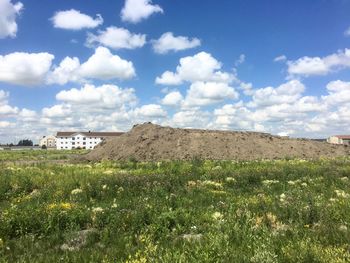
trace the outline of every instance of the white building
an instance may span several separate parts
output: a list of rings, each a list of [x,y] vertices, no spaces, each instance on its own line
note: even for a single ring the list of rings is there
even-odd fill
[[[328,143],[337,144],[350,145],[350,135],[333,135],[335,136],[330,136],[327,140]]]
[[[119,136],[123,134],[122,132],[92,132],[88,131],[90,132],[57,132],[56,141],[57,149],[65,149],[69,150],[74,149],[94,149],[94,147],[104,140],[104,139],[112,137]]]
[[[46,146],[44,147],[51,148],[56,148],[56,137],[51,135],[47,136],[42,136],[44,137],[40,140],[39,145],[41,147]]]

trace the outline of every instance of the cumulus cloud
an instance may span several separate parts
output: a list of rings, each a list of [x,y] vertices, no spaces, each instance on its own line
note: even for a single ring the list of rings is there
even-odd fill
[[[227,99],[236,99],[240,96],[235,90],[226,83],[208,82],[194,82],[190,87],[188,91],[184,102],[186,106],[204,106],[219,103]]]
[[[146,34],[134,34],[126,29],[112,26],[103,31],[99,31],[97,35],[89,33],[86,41],[86,46],[92,46],[96,43],[110,48],[117,49],[132,49],[139,48],[144,46],[146,42]]]
[[[172,32],[166,32],[157,40],[152,40],[153,49],[156,53],[161,54],[165,54],[171,51],[179,51],[193,48],[197,47],[201,45],[201,41],[197,38],[191,38],[183,36],[174,36]]]
[[[16,52],[3,56],[0,55],[0,81],[12,84],[27,86],[32,86],[40,84],[44,82],[46,75],[50,69],[52,61],[55,57],[51,54],[47,53],[32,53]]]
[[[23,5],[20,1],[14,4],[9,0],[0,0],[0,39],[8,37],[15,37],[17,32],[18,28],[16,21],[16,19],[20,14],[20,13],[23,9]]]
[[[329,94],[325,96],[322,97],[324,101],[328,104],[332,106],[346,103],[350,103],[350,82],[346,82],[339,80],[335,80],[337,81],[332,81],[328,83],[326,87]]]
[[[136,108],[134,111],[134,115],[135,113],[136,117],[157,118],[163,118],[167,116],[167,112],[159,105],[155,104],[147,104],[149,105],[144,105],[139,108]]]
[[[193,83],[198,81],[209,82],[216,82],[229,83],[235,79],[234,75],[229,73],[220,71],[222,64],[214,58],[211,54],[205,52],[201,52],[195,55],[181,58],[179,64],[176,69],[176,72],[172,72],[168,71],[164,72],[161,76],[156,78],[156,83],[163,85],[177,85],[181,84],[185,81]]]
[[[283,84],[276,88],[270,87],[263,88],[255,90],[253,94],[252,100],[249,104],[249,106],[254,107],[269,106],[278,104],[289,103],[294,102],[300,98],[306,87],[298,80],[292,80]]]
[[[93,85],[85,85],[80,89],[72,88],[74,89],[60,91],[56,96],[56,99],[64,102],[79,105],[86,105],[89,107],[93,106],[103,108],[120,108],[126,104],[136,104],[137,100],[135,93],[135,90],[131,88],[123,89],[115,85],[104,85],[96,87]]]
[[[161,103],[164,105],[169,106],[179,106],[183,100],[183,97],[181,93],[177,91],[174,91],[169,93],[162,99]]]
[[[145,19],[146,19],[150,16],[155,13],[163,13],[163,9],[158,5],[156,5],[152,4],[152,0],[125,0],[125,4],[122,10],[121,11],[121,16],[122,20],[126,22],[137,23]]]
[[[54,16],[51,19],[52,22],[55,28],[57,28],[69,30],[80,30],[86,28],[93,28],[97,27],[103,23],[103,19],[101,15],[97,14],[95,19],[92,17],[88,15],[84,14],[77,10],[73,9],[65,11],[60,11],[56,12]]]
[[[340,50],[336,53],[329,55],[325,57],[307,57],[307,56],[300,58],[295,61],[287,61],[288,68],[288,72],[290,76],[296,76],[298,75],[303,76],[322,75],[326,75],[332,72],[337,71],[341,69],[350,67],[350,49],[346,49],[344,50]]]
[[[98,47],[95,52],[86,62],[81,65],[80,69],[80,73],[83,77],[99,79],[104,79],[102,80],[111,79],[116,79],[114,78],[123,79],[129,79],[135,76],[135,71],[132,62],[121,59],[118,55],[114,55],[106,48],[102,47]]]
[[[95,49],[95,53],[85,62],[81,65],[78,58],[67,57],[61,61],[60,65],[50,72],[47,78],[47,82],[50,84],[56,83],[62,85],[71,82],[83,82],[87,79],[98,79],[102,80],[115,79],[130,79],[136,75],[134,67],[132,62],[122,59],[117,55],[113,55],[110,50],[104,47],[99,47]]]
[[[2,117],[6,116],[10,116],[17,113],[18,112],[18,108],[16,107],[11,107],[8,103],[9,92],[5,92],[4,90],[0,90],[0,116]]]
[[[68,105],[55,105],[51,107],[46,107],[42,109],[42,113],[43,117],[55,118],[60,117],[65,117],[72,113],[71,107]]]
[[[287,57],[284,55],[279,55],[281,56],[276,56],[278,57],[274,58],[274,62],[283,62],[287,60]]]

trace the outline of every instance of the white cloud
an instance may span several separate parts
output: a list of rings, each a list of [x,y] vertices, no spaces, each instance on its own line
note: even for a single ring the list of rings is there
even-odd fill
[[[88,15],[84,14],[77,10],[72,9],[70,10],[64,11],[60,11],[56,12],[54,16],[51,19],[52,22],[55,28],[57,28],[69,30],[80,30],[86,28],[93,28],[97,27],[103,23],[103,19],[101,15],[97,14],[95,19],[92,17]]]
[[[294,76],[299,75],[303,76],[322,75],[326,75],[332,72],[337,71],[341,69],[350,67],[350,49],[346,49],[344,50],[340,50],[336,53],[327,56],[322,58],[320,57],[309,57],[305,56],[295,61],[287,61],[288,68],[288,72],[290,76]]]
[[[158,5],[154,5],[152,4],[152,0],[125,0],[125,4],[122,10],[121,11],[121,17],[123,21],[134,23],[137,23],[143,20],[148,18],[150,16],[155,13],[163,13],[163,9]]]
[[[48,108],[46,107],[42,109],[42,113],[43,117],[55,118],[60,117],[65,117],[72,113],[71,107],[68,105],[63,105],[59,104],[61,105],[55,105],[51,107]]]
[[[2,56],[0,54],[0,81],[13,84],[26,86],[30,86],[37,85],[43,82],[51,66],[52,61],[55,57],[51,54],[47,53],[32,53],[17,52]]]
[[[88,78],[103,79],[103,80],[110,79],[116,79],[114,78],[123,79],[129,79],[135,76],[135,71],[132,62],[121,59],[118,55],[113,55],[107,48],[99,47],[95,50],[95,54],[90,57],[86,62],[81,65],[80,70],[80,74],[84,77]]]
[[[187,37],[183,36],[177,36],[175,37],[172,32],[166,32],[157,40],[153,40],[152,43],[154,51],[159,54],[165,54],[171,51],[179,51],[193,48],[197,47],[201,45],[201,41],[197,38],[193,38],[191,39]]]
[[[296,80],[292,80],[284,84],[283,84],[276,88],[270,87],[259,89],[254,91],[252,101],[248,105],[252,107],[268,106],[286,103],[290,103],[294,102],[300,98],[305,89],[305,87],[300,81]]]
[[[51,72],[49,74],[46,81],[50,84],[58,83],[62,85],[68,82],[83,82],[87,79],[98,79],[102,80],[115,79],[130,79],[136,75],[135,70],[131,61],[124,60],[117,55],[113,55],[106,47],[98,47],[93,55],[84,63],[80,65],[79,59],[75,57],[73,58],[67,57]]]
[[[103,31],[99,31],[97,36],[89,32],[86,42],[87,46],[91,46],[95,43],[97,43],[113,49],[132,49],[139,48],[144,46],[146,42],[146,34],[134,34],[126,29],[112,26]]]
[[[323,96],[324,101],[330,105],[337,105],[346,103],[350,103],[350,82],[346,82],[338,80],[334,81],[332,81],[327,84],[327,89],[329,93],[327,96]]]
[[[161,76],[156,78],[156,83],[164,85],[178,85],[185,81],[191,82],[191,83],[199,81],[230,83],[235,79],[234,75],[229,73],[220,71],[223,65],[208,53],[204,52],[201,52],[195,55],[181,58],[179,64],[176,69],[176,73],[168,71],[164,72]]]
[[[0,129],[8,128],[16,126],[14,125],[16,124],[8,121],[0,121]]]
[[[198,109],[190,109],[188,110],[183,110],[175,113],[172,117],[172,118],[168,120],[163,123],[165,125],[169,125],[174,127],[191,128],[205,128],[207,127],[209,123],[211,118],[211,114],[208,112],[199,111]]]
[[[136,104],[137,100],[134,89],[122,89],[117,86],[113,85],[104,85],[97,87],[93,85],[86,85],[80,89],[74,89],[60,91],[56,96],[56,99],[64,102],[79,105],[85,105],[89,107],[112,108],[120,108],[126,104]]]
[[[23,4],[20,2],[18,2],[14,4],[11,3],[11,0],[0,0],[0,39],[8,37],[15,37],[17,32],[18,28],[16,21],[17,16],[19,15],[23,8]]]
[[[281,56],[276,56],[278,57],[274,58],[274,62],[283,62],[287,60],[287,57],[284,55],[279,55]]]
[[[186,106],[204,106],[218,103],[222,102],[226,99],[236,99],[240,96],[234,89],[225,83],[209,82],[194,82],[190,87],[188,91],[184,102]]]
[[[147,104],[149,105],[144,105],[139,108],[137,108],[134,110],[134,114],[138,117],[155,118],[163,118],[167,116],[167,112],[159,105],[155,104]]]
[[[163,85],[181,85],[183,82],[181,78],[178,74],[169,71],[165,71],[161,76],[162,77],[157,77],[155,82],[158,84]]]
[[[56,83],[62,85],[63,85],[69,82],[77,82],[81,81],[81,77],[79,74],[80,62],[78,58],[76,57],[73,58],[69,57],[65,57],[60,63],[58,67],[55,67],[53,71],[52,71],[48,74],[47,79],[48,84],[51,84]]]
[[[164,105],[169,106],[176,106],[180,105],[183,100],[183,97],[180,92],[176,91],[174,91],[169,93],[162,99],[161,103]]]
[[[246,58],[244,54],[241,54],[237,60],[236,59],[235,65],[238,66],[243,63],[244,63]]]

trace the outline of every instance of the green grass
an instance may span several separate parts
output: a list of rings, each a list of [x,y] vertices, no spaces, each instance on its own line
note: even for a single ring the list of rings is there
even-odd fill
[[[350,262],[350,159],[324,160],[313,161],[293,160],[249,162],[208,161],[143,163],[139,162],[106,162],[91,164],[65,164],[45,163],[23,164],[0,163],[0,262],[260,262]],[[82,230],[88,230],[85,237]]]
[[[57,160],[63,160],[68,159],[72,156],[79,154],[85,153],[88,151],[84,150],[3,150],[1,151],[0,152],[0,162],[8,161],[34,161]]]

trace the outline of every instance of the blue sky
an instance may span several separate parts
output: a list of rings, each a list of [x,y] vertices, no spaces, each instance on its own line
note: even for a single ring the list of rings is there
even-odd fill
[[[350,21],[349,16],[350,0],[299,1],[213,0],[194,1],[136,0],[99,1],[95,0],[67,1],[0,0],[0,142],[11,142],[25,137],[37,140],[41,135],[52,134],[59,130],[128,130],[133,124],[148,121],[170,126],[259,131],[296,137],[324,137],[334,134],[350,133],[350,48]],[[67,64],[59,64],[66,59]]]

